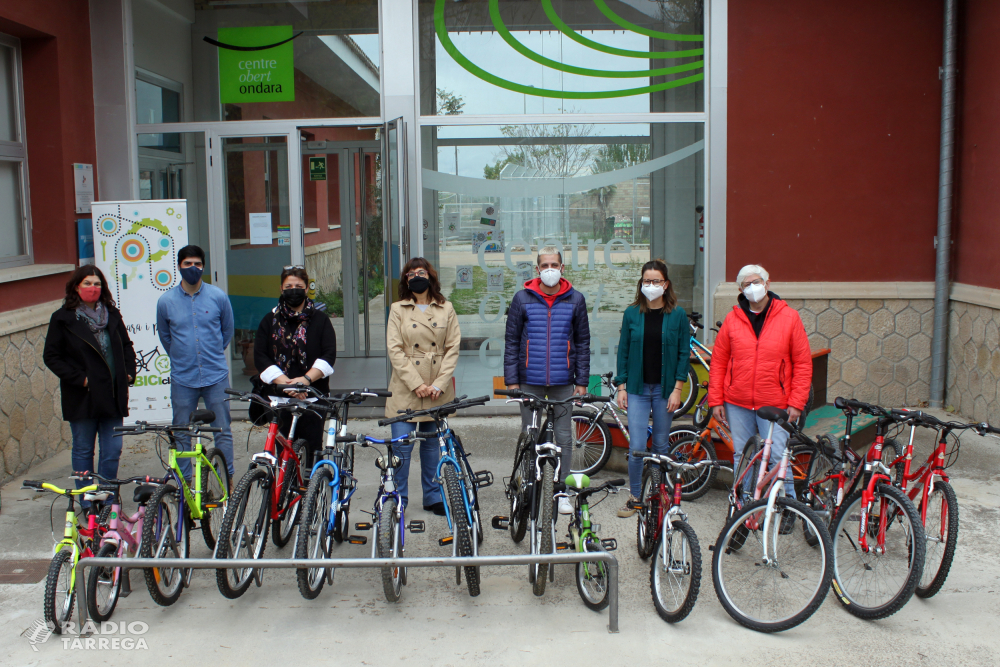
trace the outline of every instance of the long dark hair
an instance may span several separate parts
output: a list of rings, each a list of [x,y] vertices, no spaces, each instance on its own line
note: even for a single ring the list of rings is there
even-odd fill
[[[649,304],[648,300],[641,290],[643,278],[646,271],[652,270],[660,272],[667,283],[663,296],[664,302],[664,310],[668,313],[672,312],[677,303],[677,298],[672,286],[672,281],[670,281],[666,264],[660,259],[655,259],[643,264],[637,284],[636,300],[630,305],[638,305],[641,313],[645,313],[649,312]]]
[[[98,300],[107,307],[114,307],[115,303],[108,285],[106,278],[100,269],[94,265],[85,265],[79,267],[74,271],[66,284],[66,292],[63,306],[69,309],[76,309],[81,305],[82,301],[77,291],[77,288],[87,276],[95,276],[101,280],[101,293]]]
[[[425,259],[421,257],[416,257],[410,259],[401,270],[399,286],[399,296],[400,300],[416,300],[407,283],[406,274],[412,270],[419,269],[425,269],[428,274],[428,279],[430,284],[429,291],[430,300],[440,304],[444,303],[446,299],[441,292],[438,274],[430,263]]]

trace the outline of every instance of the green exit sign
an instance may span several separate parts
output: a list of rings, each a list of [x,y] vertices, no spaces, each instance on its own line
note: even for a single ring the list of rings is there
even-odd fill
[[[323,181],[327,180],[327,160],[326,156],[313,156],[309,158],[309,173],[311,181]]]
[[[220,95],[221,103],[249,103],[291,101],[295,100],[294,77],[293,27],[280,26],[219,28],[218,35]]]

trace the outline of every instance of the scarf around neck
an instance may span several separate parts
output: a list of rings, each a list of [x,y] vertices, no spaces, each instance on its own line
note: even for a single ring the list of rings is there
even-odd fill
[[[76,309],[76,317],[86,324],[97,340],[101,348],[102,354],[108,358],[110,351],[110,337],[106,330],[109,318],[109,311],[99,300],[92,309],[82,302]]]
[[[275,363],[287,376],[291,371],[292,367],[297,363],[301,366],[304,373],[308,368],[306,357],[306,331],[308,322],[315,311],[313,300],[307,300],[305,306],[301,312],[297,313],[281,299],[274,315],[274,325],[272,329],[271,351]]]

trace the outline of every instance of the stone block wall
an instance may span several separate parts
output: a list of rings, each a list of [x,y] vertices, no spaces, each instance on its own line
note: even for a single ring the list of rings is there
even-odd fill
[[[996,426],[1000,426],[1000,344],[1000,309],[982,305],[952,301],[950,309],[946,405],[973,421],[987,421]]]

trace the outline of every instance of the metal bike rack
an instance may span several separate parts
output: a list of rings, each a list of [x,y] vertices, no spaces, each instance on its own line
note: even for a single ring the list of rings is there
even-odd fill
[[[157,558],[117,558],[97,557],[81,558],[76,565],[76,591],[81,633],[89,617],[86,600],[85,568],[105,566],[121,567],[127,570],[161,567],[188,569],[226,569],[247,568],[262,569],[337,568],[368,568],[399,567],[414,568],[478,566],[519,566],[535,564],[572,564],[580,562],[602,561],[608,564],[609,621],[607,626],[609,633],[618,633],[619,582],[618,577],[619,569],[617,560],[613,554],[602,549],[596,552],[579,552],[538,555],[529,554],[504,556],[387,558],[299,559],[224,559],[201,558],[187,559]]]

